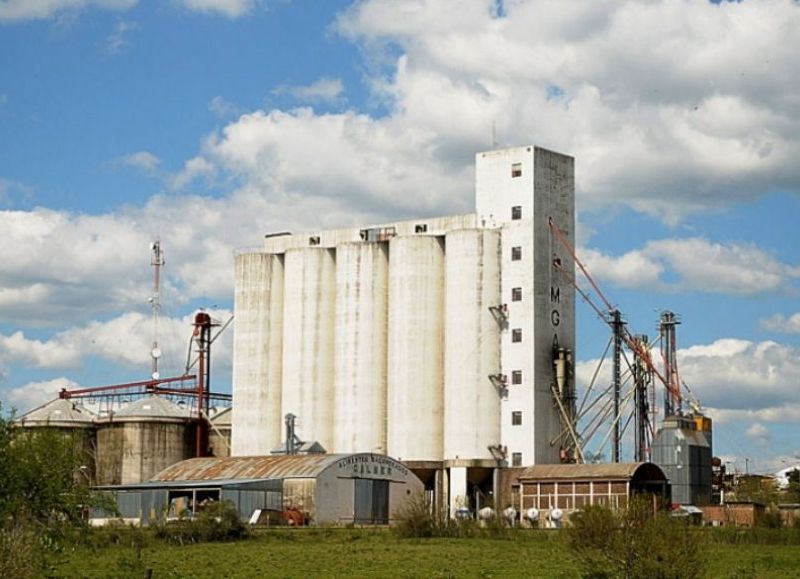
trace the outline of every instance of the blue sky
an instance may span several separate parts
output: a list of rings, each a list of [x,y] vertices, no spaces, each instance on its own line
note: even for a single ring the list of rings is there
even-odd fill
[[[800,252],[795,218],[800,214],[800,87],[794,49],[800,42],[800,7],[791,0],[721,3],[698,0],[599,0],[415,1],[187,0],[153,3],[130,0],[0,0],[0,217],[5,235],[0,265],[0,397],[5,407],[30,408],[66,385],[94,385],[142,378],[149,371],[149,241],[159,235],[167,255],[163,333],[165,371],[180,371],[193,309],[206,306],[224,321],[232,308],[232,259],[234,250],[257,245],[264,231],[300,230],[471,211],[473,154],[490,147],[493,123],[500,146],[534,143],[576,156],[580,254],[636,332],[654,333],[658,309],[672,309],[683,316],[678,335],[682,373],[717,422],[716,452],[726,459],[767,471],[800,454]],[[578,377],[586,380],[606,344],[607,331],[582,304],[579,308]],[[230,336],[219,342],[214,383],[227,390],[230,383]]]

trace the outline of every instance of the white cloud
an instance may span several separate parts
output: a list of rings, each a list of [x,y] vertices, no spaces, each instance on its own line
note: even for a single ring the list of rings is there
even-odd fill
[[[172,189],[181,190],[194,181],[199,178],[211,179],[216,174],[216,167],[206,159],[202,157],[195,157],[186,161],[182,170],[170,178],[170,185]]]
[[[138,23],[130,21],[119,20],[115,25],[113,32],[106,38],[106,50],[111,54],[117,54],[130,43],[128,37],[131,32],[139,29]]]
[[[778,189],[798,190],[800,170],[795,160],[800,152],[800,125],[798,121],[800,78],[789,73],[796,58],[790,47],[797,43],[800,13],[792,2],[780,0],[723,4],[685,0],[584,2],[557,0],[520,0],[506,4],[507,18],[493,18],[487,2],[465,4],[454,0],[407,2],[371,0],[356,3],[338,18],[339,32],[363,45],[368,54],[378,54],[370,81],[404,126],[427,126],[435,133],[434,146],[453,163],[457,152],[481,150],[487,145],[493,120],[501,143],[518,144],[533,142],[575,155],[578,160],[577,183],[582,208],[590,208],[618,201],[671,222],[699,209],[711,209]]]
[[[788,291],[795,279],[800,278],[800,268],[782,263],[769,253],[752,244],[736,243],[715,243],[703,238],[693,238],[681,239],[673,238],[647,242],[642,249],[633,250],[618,257],[608,256],[595,249],[585,249],[579,251],[592,275],[623,287],[668,291],[672,290],[708,292],[747,296]],[[672,273],[679,279],[669,284],[664,278],[665,273]]]
[[[303,86],[290,86],[282,85],[273,90],[273,94],[288,94],[303,102],[314,103],[336,102],[341,101],[342,94],[344,89],[341,79],[336,78],[322,77],[309,85]]]
[[[770,438],[769,430],[760,422],[754,422],[745,430],[745,435],[759,444],[764,445],[768,443]]]
[[[215,96],[209,103],[208,108],[213,114],[220,118],[225,118],[239,115],[244,112],[242,108],[235,104],[225,100],[222,96]]]
[[[62,13],[93,7],[104,9],[124,11],[131,8],[137,4],[139,0],[4,0],[0,5],[0,22],[8,22],[47,19]]]
[[[152,338],[152,318],[149,314],[133,313],[124,314],[106,321],[93,321],[57,333],[47,340],[35,340],[26,338],[23,332],[19,331],[8,336],[0,335],[0,361],[7,364],[18,364],[41,369],[67,369],[79,367],[87,357],[92,356],[129,367],[149,367]],[[159,343],[165,360],[171,360],[173,373],[180,371],[179,364],[185,362],[186,350],[193,322],[193,314],[179,318],[161,318],[159,322]],[[224,347],[219,351],[215,348],[214,357],[229,367],[229,348]],[[224,323],[232,313],[225,310],[214,310],[213,316]],[[220,344],[227,344],[229,340],[220,340]]]
[[[258,3],[257,0],[180,0],[184,7],[190,10],[210,14],[218,14],[233,19],[241,17],[250,13]]]
[[[116,164],[123,165],[137,169],[149,174],[154,174],[161,165],[161,159],[149,151],[139,151],[125,155],[116,160]]]
[[[60,390],[65,389],[73,389],[80,386],[68,378],[60,377],[51,380],[31,382],[21,386],[12,389],[5,393],[5,398],[10,409],[17,409],[18,415],[26,412],[31,409],[42,405],[55,398]]]
[[[793,423],[800,420],[800,349],[770,341],[757,342],[730,338],[717,340],[709,344],[692,346],[678,350],[679,374],[690,387],[710,416],[721,423],[741,422],[748,421],[760,423]],[[582,389],[589,384],[598,365],[599,360],[584,360],[576,364],[576,384]],[[610,382],[610,359],[606,359],[595,385],[601,389]]]
[[[760,320],[760,327],[765,330],[773,332],[787,333],[791,333],[795,334],[800,333],[800,313],[796,313],[788,316],[777,314],[771,317]]]

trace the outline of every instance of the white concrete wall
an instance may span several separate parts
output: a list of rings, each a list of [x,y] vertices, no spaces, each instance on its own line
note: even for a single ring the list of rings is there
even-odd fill
[[[389,287],[388,392],[388,415],[387,434],[388,454],[402,460],[441,460],[443,453],[443,380],[444,312],[444,243],[441,237],[420,235],[394,238],[390,243]]]
[[[336,264],[333,250],[319,248],[289,249],[285,255],[285,279],[281,415],[291,413],[297,416],[296,431],[303,441],[318,441],[327,451],[333,447],[334,367],[334,338],[336,279]]]
[[[281,415],[283,315],[283,295],[284,275],[283,256],[261,253],[239,254],[235,261],[235,286],[234,307],[235,313],[233,369],[233,424],[237,425],[232,434],[232,453],[239,456],[267,454],[280,444],[283,420]]]
[[[337,271],[336,280],[335,363],[335,420],[333,452],[342,453],[372,452],[386,453],[387,339],[388,311],[388,243],[358,243],[339,244],[336,250]]]
[[[492,459],[488,447],[500,444],[500,407],[501,393],[488,377],[500,372],[500,326],[489,308],[501,304],[500,271],[500,231],[471,229],[449,232],[446,237],[445,370],[444,413],[444,460],[465,459]]]

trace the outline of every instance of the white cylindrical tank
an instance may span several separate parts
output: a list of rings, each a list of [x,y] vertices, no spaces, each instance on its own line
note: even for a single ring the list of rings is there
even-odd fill
[[[333,446],[334,365],[334,335],[336,284],[336,264],[334,250],[323,248],[298,248],[286,250],[285,257],[284,319],[281,415],[292,413],[297,417],[296,434],[305,442],[318,441],[328,452]]]
[[[267,454],[280,444],[283,420],[281,414],[284,271],[283,256],[263,253],[248,253],[235,256],[235,319],[233,354],[233,410],[232,453],[237,456]]]
[[[501,247],[499,230],[459,230],[450,232],[446,235],[446,271],[444,411],[444,459],[492,459],[488,446],[500,444],[500,405],[501,393],[488,377],[500,371],[500,327],[490,308],[501,303],[500,262]]]
[[[342,453],[373,452],[386,453],[386,391],[388,296],[388,243],[361,243],[340,244],[336,250],[336,297],[335,364],[335,426],[333,452]]]
[[[387,433],[388,454],[403,460],[443,460],[443,432],[444,252],[443,237],[421,236],[395,237],[390,242],[389,258],[388,414]]]

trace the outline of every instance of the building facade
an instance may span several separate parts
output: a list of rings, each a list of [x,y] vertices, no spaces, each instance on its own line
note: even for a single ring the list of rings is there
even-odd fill
[[[454,507],[472,504],[478,495],[494,490],[497,467],[559,462],[569,441],[564,434],[574,388],[568,368],[557,380],[554,359],[570,359],[574,350],[575,314],[573,261],[558,239],[574,246],[574,159],[532,145],[476,155],[476,211],[472,214],[306,233],[268,235],[261,250],[236,255],[232,455],[263,455],[281,444],[284,415],[297,415],[297,433],[303,441],[317,441],[330,453],[374,452],[398,457]]]

